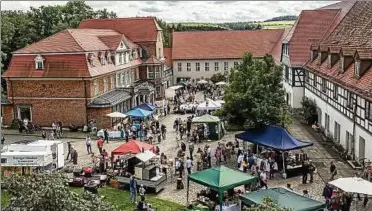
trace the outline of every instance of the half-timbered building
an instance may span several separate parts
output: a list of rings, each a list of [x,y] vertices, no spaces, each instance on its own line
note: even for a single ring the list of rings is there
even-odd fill
[[[345,16],[330,34],[318,44],[313,44],[310,49],[311,53],[310,59],[304,67],[306,76],[305,81],[305,97],[315,100],[318,108],[318,122],[324,129],[328,133],[332,136],[335,141],[343,146],[356,160],[365,158],[372,159],[372,2],[354,2]]]

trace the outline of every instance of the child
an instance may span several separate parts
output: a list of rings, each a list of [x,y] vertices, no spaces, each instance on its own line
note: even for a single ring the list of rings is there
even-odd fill
[[[139,194],[141,197],[146,195],[145,194],[146,190],[144,189],[143,184],[141,184],[139,190]]]

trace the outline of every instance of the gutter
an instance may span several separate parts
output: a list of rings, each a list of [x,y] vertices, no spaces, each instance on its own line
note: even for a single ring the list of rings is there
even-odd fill
[[[13,110],[14,119],[16,119],[16,116],[18,120],[18,116],[16,114],[16,107],[14,101],[14,88],[11,80],[7,80],[10,82],[11,90],[12,94],[11,95],[12,100]]]
[[[85,114],[86,118],[86,123],[85,123],[87,126],[88,122],[88,112],[87,114],[88,110],[88,106],[87,91],[87,87],[86,83],[87,81],[82,78],[82,79],[84,83],[84,87],[85,101],[85,110],[86,116]]]
[[[353,148],[352,155],[352,159],[355,160],[355,147],[356,133],[355,135],[356,131],[356,118],[357,102],[357,96],[355,96],[353,111],[353,135],[352,144],[353,142],[352,146]]]

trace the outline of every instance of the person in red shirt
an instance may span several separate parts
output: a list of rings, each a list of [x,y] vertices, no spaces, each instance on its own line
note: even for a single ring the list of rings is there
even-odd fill
[[[103,161],[105,162],[105,169],[109,168],[108,167],[108,152],[107,154],[106,150],[102,150],[104,151],[101,153]]]
[[[98,150],[99,148],[99,153],[102,154],[102,150],[103,146],[104,143],[102,139],[100,138],[97,142]]]

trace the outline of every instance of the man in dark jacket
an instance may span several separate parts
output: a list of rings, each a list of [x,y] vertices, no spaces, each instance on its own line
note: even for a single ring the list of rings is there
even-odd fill
[[[107,144],[108,142],[109,144],[108,140],[109,142],[109,134],[107,129],[105,129],[104,132],[104,138]]]
[[[310,177],[310,183],[313,183],[313,176],[315,171],[315,167],[311,160],[310,159],[308,169]]]
[[[309,171],[309,166],[307,162],[305,161],[303,161],[302,168],[302,183],[305,184],[307,183],[307,178]]]

